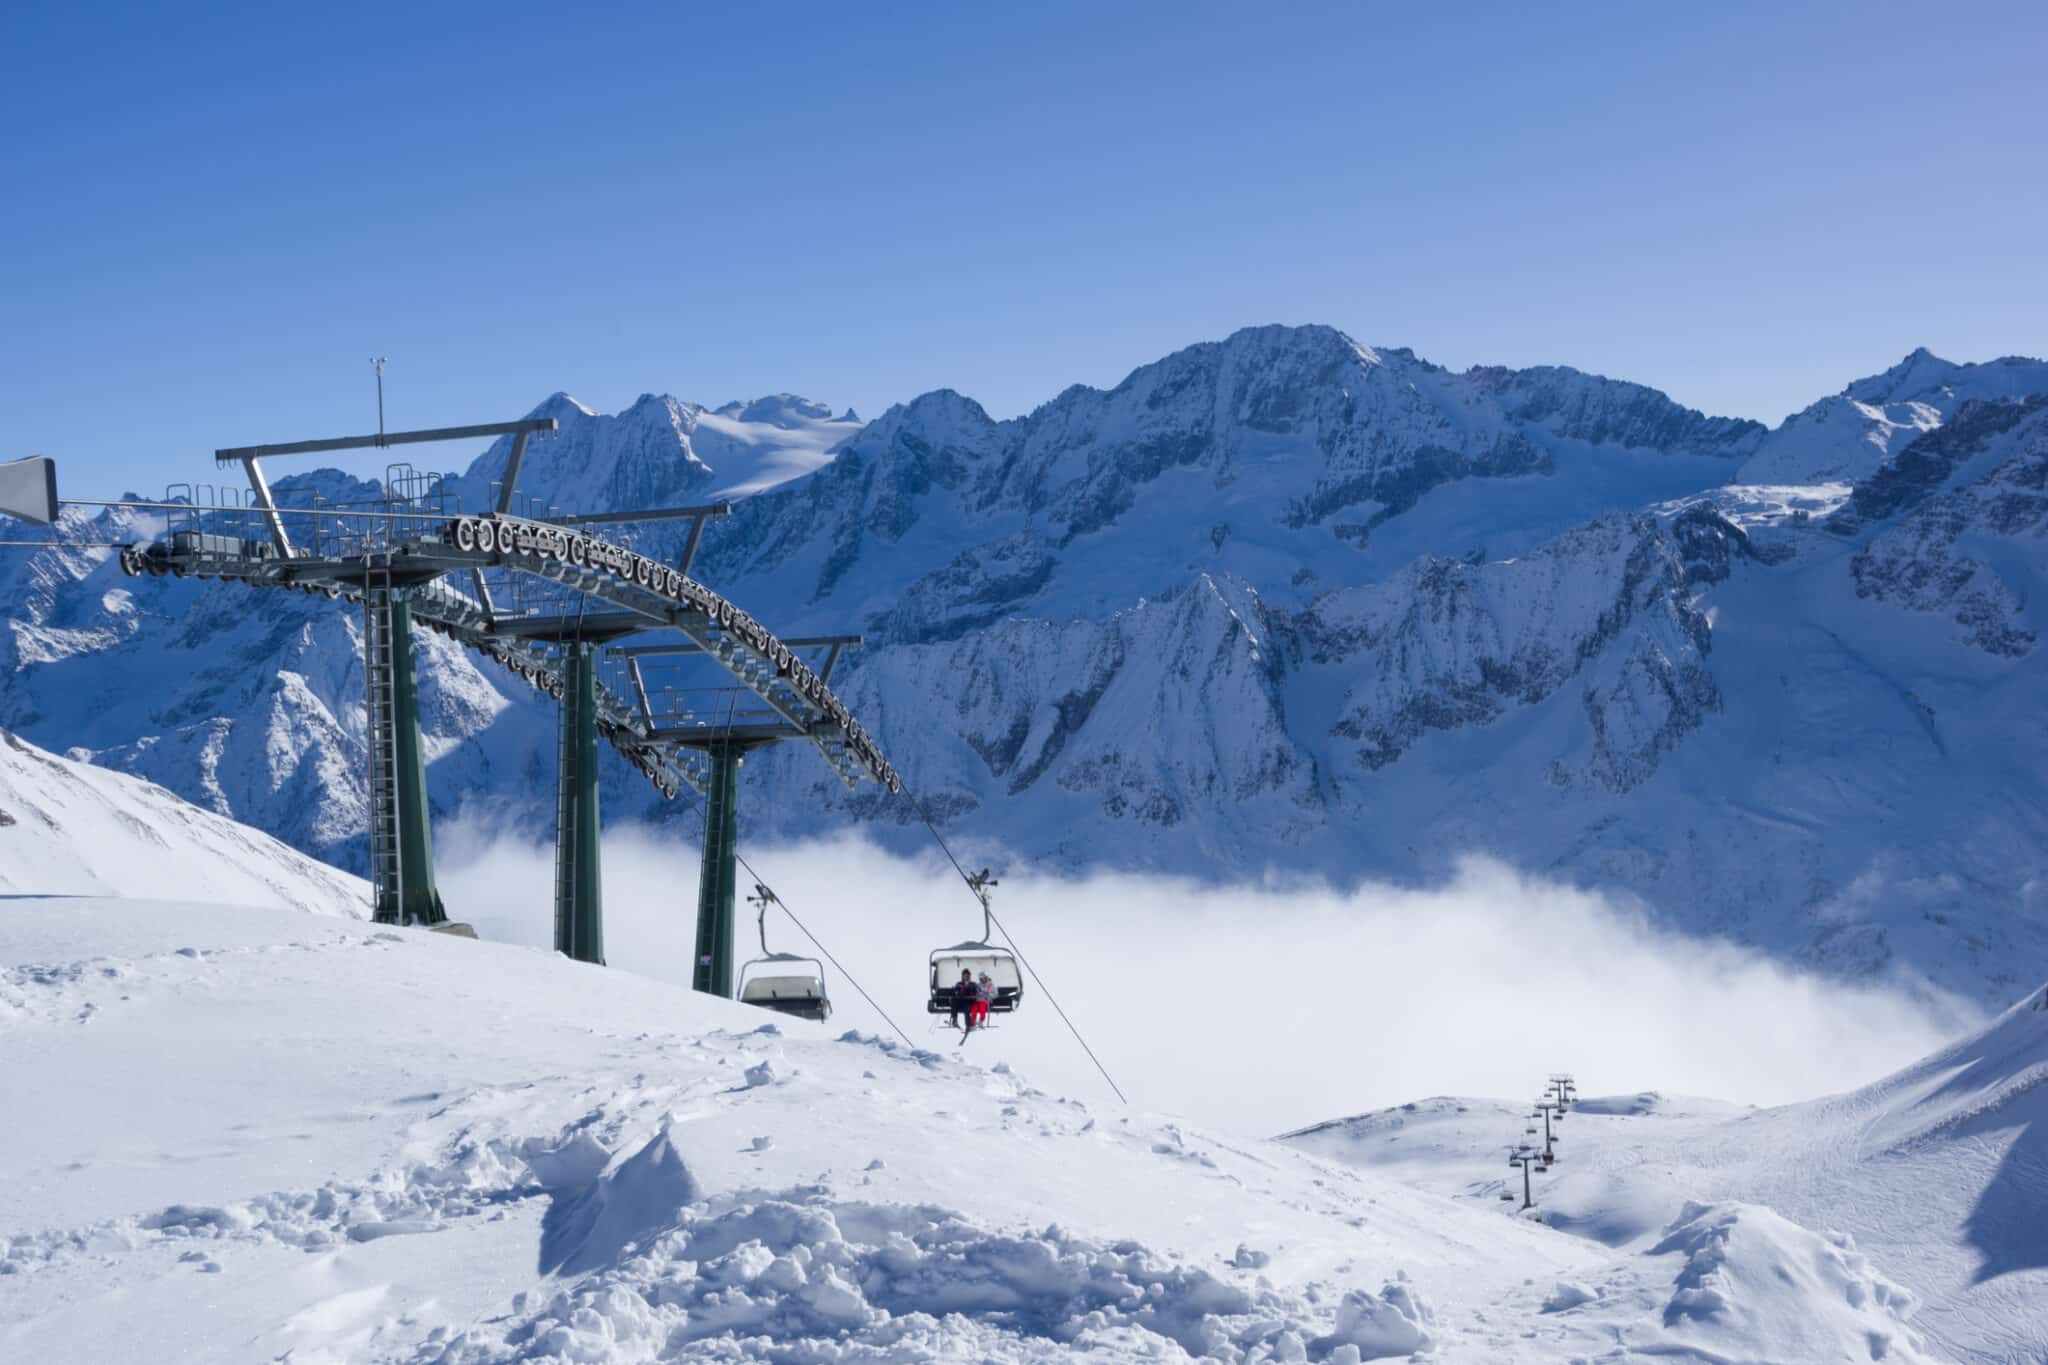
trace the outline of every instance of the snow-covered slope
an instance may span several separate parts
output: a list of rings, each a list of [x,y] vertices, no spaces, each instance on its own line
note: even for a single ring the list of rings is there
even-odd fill
[[[368,906],[367,884],[288,847],[268,835],[200,809],[163,788],[127,775],[53,755],[0,729],[0,890],[12,896],[105,895],[150,896],[174,885],[204,899],[232,904],[283,905],[328,916],[363,916]]]
[[[2032,715],[2048,681],[2040,644],[2046,368],[2028,360],[1955,367],[1922,355],[1851,387],[1842,403],[1925,405],[1943,425],[1886,438],[1887,461],[1842,464],[1831,425],[1796,419],[1775,431],[1688,411],[1650,389],[1563,369],[1446,371],[1408,353],[1308,327],[1252,329],[1145,365],[1112,390],[1073,388],[1026,416],[998,423],[961,394],[929,393],[861,428],[793,398],[713,411],[655,398],[608,418],[554,398],[563,432],[530,448],[523,485],[566,509],[693,502],[814,462],[816,471],[755,493],[709,531],[697,572],[783,632],[867,632],[836,679],[920,798],[987,853],[1238,877],[1275,869],[1329,876],[1436,877],[1466,851],[1641,896],[1671,922],[1752,942],[1844,973],[1919,976],[1987,1002],[2005,999],[2048,960],[2038,889],[2048,878],[2048,742]],[[0,560],[12,600],[0,724],[154,779],[328,857],[356,857],[362,821],[356,624],[329,604],[223,586],[120,578],[107,551],[67,549]],[[432,795],[442,816],[469,806],[545,833],[554,726],[545,700],[429,638],[424,663]],[[794,745],[749,760],[744,807],[749,839],[860,819],[883,837],[923,838],[908,804],[843,791]],[[607,820],[655,819],[691,836],[696,823],[620,767],[606,776]],[[479,502],[507,453],[497,446],[463,476],[465,501]],[[1834,482],[1731,483],[1738,470],[1806,478],[1841,469]],[[669,552],[681,528],[647,527],[642,544]],[[131,530],[111,512],[86,539]],[[1807,452],[1784,466],[1758,464],[1772,450]],[[712,439],[744,427],[741,452]]]
[[[1845,1095],[1765,1111],[1653,1094],[1588,1099],[1557,1130],[1559,1165],[1539,1180],[1546,1224],[1620,1250],[1658,1249],[1679,1240],[1674,1223],[1697,1222],[1688,1201],[1751,1201],[1809,1228],[1834,1230],[1830,1243],[1843,1255],[1858,1247],[1923,1301],[1913,1321],[1942,1353],[1956,1360],[1998,1362],[2038,1358],[2048,1338],[2048,998],[2038,988],[1981,1031],[1886,1079]],[[1485,1203],[1503,1186],[1505,1144],[1526,1141],[1526,1107],[1497,1101],[1438,1099],[1318,1125],[1287,1136],[1290,1145],[1462,1200]],[[1739,1301],[1712,1303],[1700,1319],[1721,1322],[1739,1311]],[[1826,1355],[1780,1350],[1778,1358],[1821,1359]],[[1613,1297],[1603,1284],[1589,1303]],[[1814,1257],[1783,1255],[1794,1266]]]
[[[0,905],[0,960],[42,965],[9,977],[0,1088],[35,1099],[34,1120],[0,1129],[0,1342],[9,1357],[57,1363],[127,1358],[145,1340],[152,1360],[425,1362],[729,1360],[1244,1361],[1698,1359],[1931,1360],[1890,1269],[1834,1237],[1738,1199],[1679,1209],[1652,1245],[1612,1248],[1521,1218],[1499,1201],[1452,1198],[1298,1150],[1043,1092],[1005,1067],[802,1024],[540,952],[277,912],[141,902],[19,900]]]
[[[862,425],[851,409],[835,417],[827,407],[793,395],[781,394],[712,409],[648,393],[617,415],[599,415],[564,393],[557,393],[527,415],[557,418],[560,428],[532,439],[522,466],[519,490],[545,507],[574,512],[630,507],[668,507],[750,495],[819,469],[829,461],[832,447],[858,432]],[[510,454],[511,440],[504,437],[473,462],[457,482],[464,507],[480,510],[490,507]]]

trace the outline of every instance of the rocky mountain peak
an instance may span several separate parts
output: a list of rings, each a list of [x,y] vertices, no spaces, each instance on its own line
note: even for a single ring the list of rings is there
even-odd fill
[[[1941,358],[1923,346],[1916,348],[1896,364],[1881,373],[1852,382],[1842,392],[1855,401],[1880,405],[1914,398],[1949,384],[1959,372],[1967,368]]]

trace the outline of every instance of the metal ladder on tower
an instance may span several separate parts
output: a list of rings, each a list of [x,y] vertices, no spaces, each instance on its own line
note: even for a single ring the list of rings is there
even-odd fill
[[[391,610],[395,592],[388,564],[366,559],[364,606],[364,645],[369,791],[370,878],[374,896],[373,920],[384,924],[401,921],[404,857],[400,817],[398,741]]]

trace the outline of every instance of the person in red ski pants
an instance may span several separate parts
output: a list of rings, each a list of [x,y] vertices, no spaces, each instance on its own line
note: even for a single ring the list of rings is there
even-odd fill
[[[974,996],[968,1012],[969,1028],[986,1025],[988,1019],[990,1004],[994,996],[994,985],[989,975],[985,971],[978,979]]]

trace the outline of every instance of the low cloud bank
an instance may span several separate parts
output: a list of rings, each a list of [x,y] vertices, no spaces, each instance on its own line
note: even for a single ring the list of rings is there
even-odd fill
[[[996,910],[1134,1104],[1257,1135],[1430,1095],[1532,1096],[1550,1071],[1574,1071],[1585,1095],[1654,1089],[1770,1105],[1853,1088],[1920,1057],[1980,1020],[1964,1003],[1878,986],[1851,986],[1796,972],[1752,951],[1656,929],[1633,907],[1473,858],[1449,884],[1422,890],[1368,884],[1354,891],[1208,886],[1177,879],[1101,873],[1072,881],[1016,869],[998,887]],[[892,857],[858,838],[745,850],[751,862],[917,1044],[953,1047],[923,1010],[928,952],[981,934],[980,911],[948,864]],[[696,846],[629,829],[605,833],[606,953],[611,966],[689,984],[698,864]],[[492,940],[551,945],[553,850],[494,839],[459,825],[443,839],[441,887],[451,912]],[[1025,1010],[965,1045],[983,1060],[1005,1059],[1042,1087],[1088,1099],[1108,1092],[1044,998],[1028,981]],[[830,1029],[887,1030],[850,985],[828,968],[836,1008]],[[769,915],[769,948],[810,954],[810,944],[784,915]],[[742,958],[759,953],[754,922],[743,905]]]

